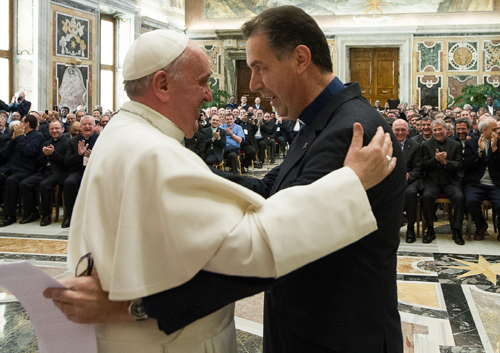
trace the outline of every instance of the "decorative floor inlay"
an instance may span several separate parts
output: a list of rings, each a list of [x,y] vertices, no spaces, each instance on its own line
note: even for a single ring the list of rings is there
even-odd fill
[[[53,240],[40,240],[30,239],[4,238],[0,238],[0,252],[15,253],[43,254],[48,254],[65,255],[67,252],[67,241]]]

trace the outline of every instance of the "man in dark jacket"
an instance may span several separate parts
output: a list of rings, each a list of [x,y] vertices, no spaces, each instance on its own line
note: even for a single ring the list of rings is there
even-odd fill
[[[496,212],[500,215],[500,154],[497,145],[499,129],[495,119],[491,117],[487,117],[479,123],[480,138],[475,137],[465,142],[464,183],[465,200],[467,208],[473,219],[476,225],[476,230],[474,236],[474,240],[483,240],[486,231],[488,227],[487,223],[482,213],[482,204],[485,199],[491,201]],[[497,239],[500,240],[500,234]]]
[[[23,180],[19,186],[24,208],[24,215],[21,224],[32,222],[40,218],[40,213],[42,217],[40,225],[45,226],[51,224],[52,197],[54,188],[58,185],[63,185],[67,175],[67,169],[64,163],[64,158],[69,138],[63,135],[64,128],[62,122],[55,120],[49,124],[49,131],[51,135],[51,139],[44,142],[37,163],[39,167],[39,171],[35,174]],[[40,192],[40,212],[37,208],[37,195],[36,191],[39,185]]]
[[[463,167],[463,160],[462,145],[458,142],[452,139],[446,137],[445,130],[446,123],[441,119],[436,119],[432,124],[433,137],[422,143],[422,170],[426,172],[424,180],[424,188],[422,202],[427,231],[422,241],[424,243],[430,243],[436,238],[433,225],[434,207],[434,202],[441,193],[445,194],[451,201],[453,208],[453,220],[451,226],[452,227],[453,239],[457,245],[464,245],[464,241],[461,233],[464,213],[464,199],[462,191],[461,181],[459,174]]]
[[[81,120],[81,134],[73,137],[69,140],[64,160],[64,164],[68,169],[68,175],[64,183],[64,202],[66,210],[66,217],[61,226],[62,228],[66,228],[70,226],[72,212],[84,172],[93,147],[99,135],[94,133],[95,121],[92,116],[84,116]]]
[[[21,123],[15,126],[12,134],[12,138],[7,144],[2,154],[8,161],[7,165],[3,166],[0,176],[0,186],[5,186],[4,211],[4,218],[0,223],[0,227],[4,227],[16,222],[15,212],[18,199],[18,187],[20,182],[37,171],[37,159],[42,147],[42,145],[45,140],[44,136],[36,130],[38,122],[34,115],[28,115],[23,118]]]

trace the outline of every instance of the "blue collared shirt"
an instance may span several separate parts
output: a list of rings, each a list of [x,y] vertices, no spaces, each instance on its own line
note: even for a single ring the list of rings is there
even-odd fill
[[[311,123],[320,112],[323,108],[332,98],[346,87],[336,76],[328,85],[314,100],[310,105],[305,108],[298,118],[300,120],[305,124],[301,129],[301,132]]]
[[[232,132],[237,136],[242,137],[242,142],[245,138],[245,136],[243,130],[240,125],[234,124],[232,126]],[[233,139],[229,134],[226,134],[226,146],[240,147],[240,144],[236,143]],[[227,124],[223,124],[219,127],[225,130],[228,126]]]

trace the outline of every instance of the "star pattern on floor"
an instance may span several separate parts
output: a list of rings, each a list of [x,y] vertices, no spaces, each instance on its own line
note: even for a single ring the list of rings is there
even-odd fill
[[[460,278],[478,275],[483,274],[489,281],[495,285],[497,284],[497,280],[496,276],[500,274],[500,263],[490,264],[483,256],[479,255],[478,262],[476,263],[458,259],[452,258],[455,262],[456,261],[461,263],[467,266],[442,266],[448,268],[468,270],[468,272],[456,277]]]

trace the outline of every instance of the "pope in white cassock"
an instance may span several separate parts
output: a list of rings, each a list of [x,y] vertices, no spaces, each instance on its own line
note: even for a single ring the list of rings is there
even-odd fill
[[[69,238],[68,263],[74,267],[82,255],[91,252],[103,288],[112,300],[132,300],[167,290],[185,283],[202,269],[228,275],[278,277],[350,244],[377,228],[365,190],[381,181],[393,168],[385,157],[393,151],[378,149],[380,156],[370,156],[373,165],[386,163],[367,177],[368,166],[357,170],[363,163],[353,164],[331,173],[311,185],[292,187],[279,192],[267,200],[253,192],[213,174],[203,161],[181,144],[184,137],[190,138],[197,129],[197,120],[202,103],[211,101],[212,97],[208,83],[210,70],[206,56],[199,47],[182,34],[164,29],[143,34],[133,43],[125,58],[123,69],[126,91],[131,100],[125,104],[104,130],[94,148],[84,176],[74,210]],[[230,305],[168,336],[158,329],[156,320],[152,319],[125,324],[97,325],[99,352],[167,352],[171,353],[236,352],[234,305]],[[369,146],[357,151],[367,153]],[[384,136],[380,133],[377,138],[383,142]]]

